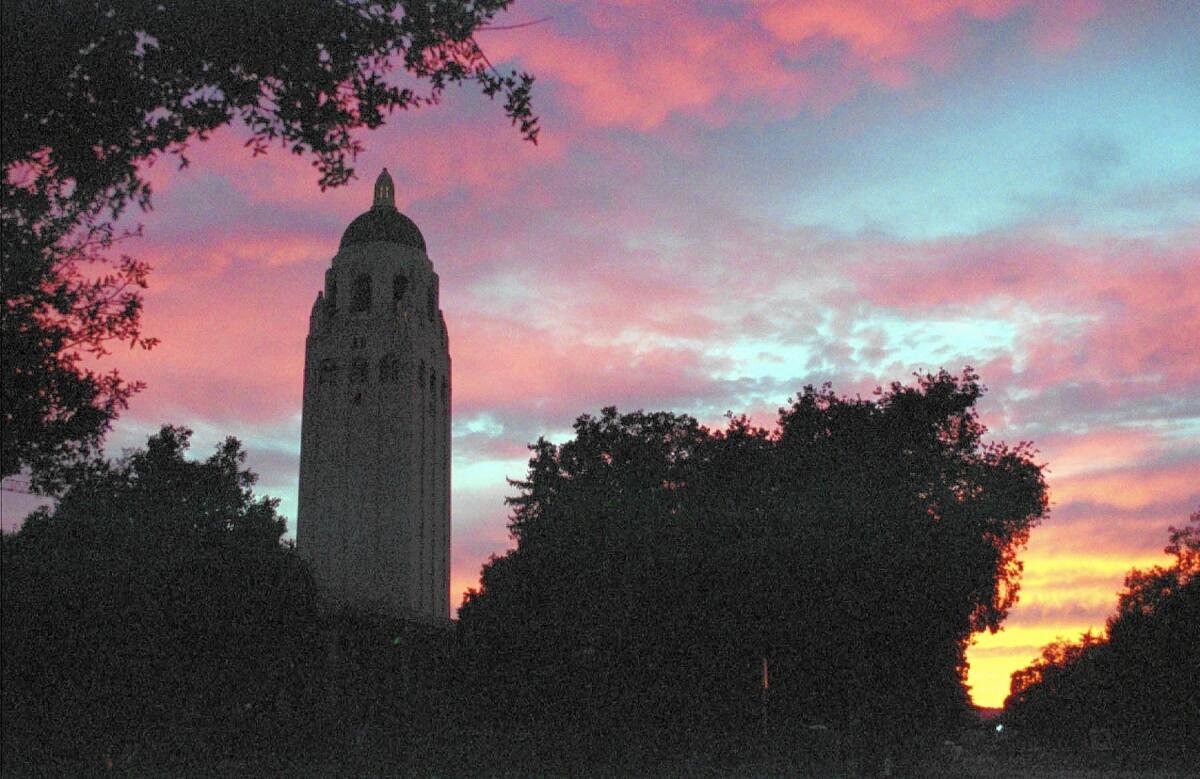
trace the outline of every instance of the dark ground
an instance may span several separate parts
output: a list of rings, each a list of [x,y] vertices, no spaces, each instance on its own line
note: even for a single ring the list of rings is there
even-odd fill
[[[506,764],[479,754],[442,755],[438,765],[400,766],[395,759],[350,750],[342,760],[303,761],[280,757],[251,760],[218,759],[202,764],[138,759],[118,761],[110,768],[98,763],[92,771],[64,773],[55,770],[27,772],[2,772],[7,776],[176,777],[183,779],[215,777],[285,777],[299,779],[320,779],[344,777],[580,777],[584,779],[612,777],[712,778],[791,777],[821,779],[863,779],[888,775],[879,767],[814,764],[812,756],[756,755],[715,764],[707,758],[679,759],[663,762],[644,761],[635,756],[604,765],[570,764]],[[1200,768],[1127,757],[1122,759],[1110,753],[1051,754],[1030,749],[1020,751],[989,746],[960,754],[953,748],[940,749],[920,759],[917,765],[895,769],[890,776],[933,779],[1200,779]]]

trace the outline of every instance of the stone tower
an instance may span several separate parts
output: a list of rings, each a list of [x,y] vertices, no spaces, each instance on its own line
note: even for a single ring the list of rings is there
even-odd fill
[[[375,183],[373,206],[348,225],[311,311],[305,361],[296,548],[311,564],[321,590],[337,602],[380,608],[392,614],[439,620],[449,619],[450,477],[450,426],[451,368],[445,322],[439,307],[438,282],[420,230],[395,207],[393,181],[385,169]]]

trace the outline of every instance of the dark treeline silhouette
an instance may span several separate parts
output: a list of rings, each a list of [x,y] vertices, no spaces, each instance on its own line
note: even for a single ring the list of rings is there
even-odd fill
[[[785,750],[814,752],[803,738],[832,740],[825,750],[867,760],[905,760],[968,717],[964,652],[972,632],[997,628],[1017,596],[1020,565],[1015,555],[1046,510],[1046,488],[1029,446],[986,445],[974,407],[983,390],[969,369],[959,379],[945,372],[919,377],[915,386],[893,385],[873,399],[849,398],[809,387],[780,413],[776,433],[733,416],[725,430],[710,431],[688,416],[665,413],[620,414],[613,408],[575,421],[575,438],[561,445],[537,441],[525,480],[517,481],[510,526],[517,548],[485,565],[480,590],[469,592],[459,613],[461,680],[475,700],[480,732],[498,734],[499,750],[566,761],[559,768],[608,760],[643,765],[688,754],[709,761],[735,760],[765,739]],[[765,659],[770,687],[762,689]]]
[[[1183,528],[1172,527],[1165,552],[1176,557],[1173,564],[1144,571],[1133,568],[1127,575],[1115,614],[1107,620],[1105,635],[1084,634],[1078,642],[1057,641],[1044,648],[1039,659],[1013,675],[1004,714],[1005,723],[1021,743],[1077,753],[1098,747],[1097,741],[1106,741],[1117,759],[1142,765],[1157,761],[1167,764],[1200,764],[1200,513],[1198,509]]]
[[[465,597],[456,630],[328,606],[284,533],[274,500],[255,497],[240,445],[231,438],[205,461],[187,460],[188,431],[167,426],[139,451],[80,470],[53,509],[39,510],[3,542],[3,758],[6,772],[113,764],[131,771],[182,771],[215,766],[332,766],[349,773],[438,772],[447,775],[568,773],[595,765],[644,774],[664,767],[771,759],[820,773],[913,760],[970,717],[963,681],[967,640],[974,631],[996,628],[1016,599],[1020,566],[1015,554],[1046,510],[1046,487],[1028,446],[986,445],[974,407],[983,390],[969,369],[960,378],[941,372],[863,400],[809,387],[784,410],[773,433],[733,416],[724,430],[709,430],[684,414],[605,411],[577,419],[574,439],[558,446],[540,440],[510,503],[516,549],[485,564],[480,589]]]
[[[361,752],[399,760],[401,713],[423,706],[419,683],[443,669],[448,630],[322,605],[310,574],[291,546],[280,542],[285,527],[273,500],[253,496],[254,475],[243,468],[244,452],[231,438],[204,462],[185,459],[190,431],[165,426],[146,446],[115,463],[99,460],[82,470],[54,507],[33,512],[16,534],[3,536],[2,614],[3,760],[5,775],[45,771],[66,775],[111,763],[118,769],[169,771],[219,764],[221,760],[317,761]]]

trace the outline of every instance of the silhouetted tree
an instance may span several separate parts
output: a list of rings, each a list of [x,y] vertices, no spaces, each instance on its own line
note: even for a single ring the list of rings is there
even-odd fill
[[[531,75],[494,69],[472,36],[511,0],[383,0],[367,3],[345,0],[173,3],[35,2],[20,0],[3,4],[2,47],[3,202],[0,206],[0,276],[4,305],[0,318],[5,354],[1,376],[0,477],[31,467],[36,488],[52,490],[63,485],[56,467],[94,452],[112,421],[140,386],[113,372],[100,374],[88,363],[116,342],[149,348],[156,342],[141,335],[141,289],[146,285],[147,264],[124,255],[114,261],[108,253],[122,236],[113,224],[131,203],[148,209],[152,190],[143,173],[162,155],[175,156],[185,166],[187,145],[238,119],[252,131],[248,144],[257,155],[275,142],[295,154],[313,154],[322,187],[342,184],[354,173],[349,164],[361,148],[354,131],[380,126],[391,112],[436,104],[448,85],[473,82],[489,97],[503,96],[505,112],[527,140],[536,141],[539,127],[530,105]]]
[[[800,707],[796,716],[828,718],[856,732],[880,732],[875,737],[910,742],[906,727],[924,724],[949,726],[964,706],[965,648],[972,632],[996,629],[1017,597],[1021,567],[1016,555],[1047,508],[1045,484],[1030,445],[985,444],[974,406],[984,390],[969,369],[959,381],[946,373],[919,378],[915,387],[894,384],[874,400],[839,398],[828,390],[807,389],[780,417],[779,535],[768,544],[793,561],[781,589],[780,632],[781,670],[793,665],[795,673],[780,676],[804,687],[789,699]]]
[[[1185,763],[1200,757],[1200,607],[1200,509],[1181,528],[1170,527],[1169,542],[1164,551],[1176,558],[1173,564],[1128,572],[1115,614],[1107,620],[1105,636],[1086,634],[1077,642],[1058,641],[1044,648],[1040,659],[1013,674],[1004,716],[1016,732],[1052,747],[1075,750],[1086,748],[1088,733],[1094,728],[1106,728],[1114,737],[1116,749],[1127,759],[1156,760]]]
[[[846,734],[857,734],[896,754],[930,729],[952,725],[966,710],[964,652],[972,632],[997,628],[1016,599],[1020,566],[1015,554],[1046,510],[1046,487],[1029,445],[986,444],[974,407],[983,390],[969,368],[960,379],[946,373],[921,376],[912,388],[894,384],[871,401],[808,387],[781,415],[774,433],[732,416],[725,430],[711,432],[689,417],[665,413],[618,414],[613,408],[575,421],[575,439],[558,446],[538,440],[526,479],[518,481],[509,528],[518,546],[484,566],[481,588],[467,594],[459,614],[469,679],[487,695],[484,706],[584,758],[613,744],[662,751],[735,751],[762,729],[761,668],[765,657],[771,669],[770,705],[781,723],[824,723]]]
[[[227,439],[207,461],[186,460],[190,431],[165,426],[146,446],[116,462],[92,461],[53,507],[32,513],[17,533],[3,540],[3,751],[6,766],[61,763],[64,767],[143,749],[181,760],[202,751],[209,756],[279,746],[304,731],[296,712],[307,712],[320,636],[314,635],[315,591],[311,577],[291,548],[280,543],[285,521],[276,514],[277,500],[253,496],[254,474],[243,469],[244,453],[235,439]]]

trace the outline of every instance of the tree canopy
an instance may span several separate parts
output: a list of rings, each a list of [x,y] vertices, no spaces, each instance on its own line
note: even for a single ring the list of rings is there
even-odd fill
[[[965,713],[965,649],[973,631],[996,630],[1017,597],[1020,569],[1016,554],[1046,510],[1046,487],[1029,445],[986,444],[974,405],[984,390],[969,369],[959,378],[944,372],[879,391],[875,399],[850,398],[809,387],[779,414],[778,427],[770,432],[733,416],[724,430],[709,430],[684,414],[603,411],[599,417],[580,416],[573,439],[558,446],[539,439],[510,506],[515,549],[483,566],[481,589],[468,593],[460,611],[460,628],[471,665],[470,683],[489,696],[483,706],[565,741],[564,752],[583,755],[600,744],[652,741],[657,749],[719,748],[723,738],[737,739],[761,727],[763,664],[768,665],[770,709],[793,725],[822,725],[899,747],[926,732],[950,725]]]
[[[1086,633],[1077,641],[1060,640],[1045,646],[1037,660],[1012,674],[1010,695],[1005,704],[1005,718],[1015,733],[1050,746],[1072,750],[1085,749],[1092,729],[1101,728],[1112,734],[1115,749],[1124,755],[1172,762],[1183,756],[1200,757],[1200,606],[1200,510],[1195,511],[1183,527],[1171,527],[1165,553],[1174,556],[1174,563],[1145,570],[1133,569],[1128,573],[1114,614],[1107,620],[1104,635]]]
[[[5,763],[73,761],[181,738],[187,733],[221,734],[233,745],[288,738],[287,723],[304,700],[305,667],[321,659],[314,651],[310,627],[316,603],[313,581],[293,550],[280,543],[285,521],[276,514],[277,501],[253,495],[254,474],[243,468],[244,453],[235,439],[229,439],[204,461],[186,459],[190,431],[165,426],[147,445],[116,462],[92,461],[53,507],[34,511],[16,534],[3,536],[3,703]]]
[[[59,487],[51,467],[92,453],[113,420],[140,387],[113,372],[99,373],[91,361],[117,342],[149,349],[156,342],[141,333],[140,313],[148,266],[128,256],[110,257],[115,243],[128,236],[115,228],[116,220],[130,205],[148,208],[152,192],[144,168],[166,155],[186,165],[188,144],[207,139],[214,130],[240,120],[250,131],[248,146],[257,154],[277,143],[291,153],[311,155],[322,187],[343,184],[353,174],[352,161],[362,147],[355,131],[379,127],[391,112],[436,104],[448,86],[471,82],[490,98],[502,97],[505,112],[526,139],[536,142],[539,126],[530,103],[532,75],[496,70],[472,36],[511,0],[335,0],[174,3],[20,0],[4,3],[1,42],[6,57],[0,83],[3,137],[2,273],[4,307],[0,324],[5,347],[0,475],[8,476],[29,465],[40,488]]]

